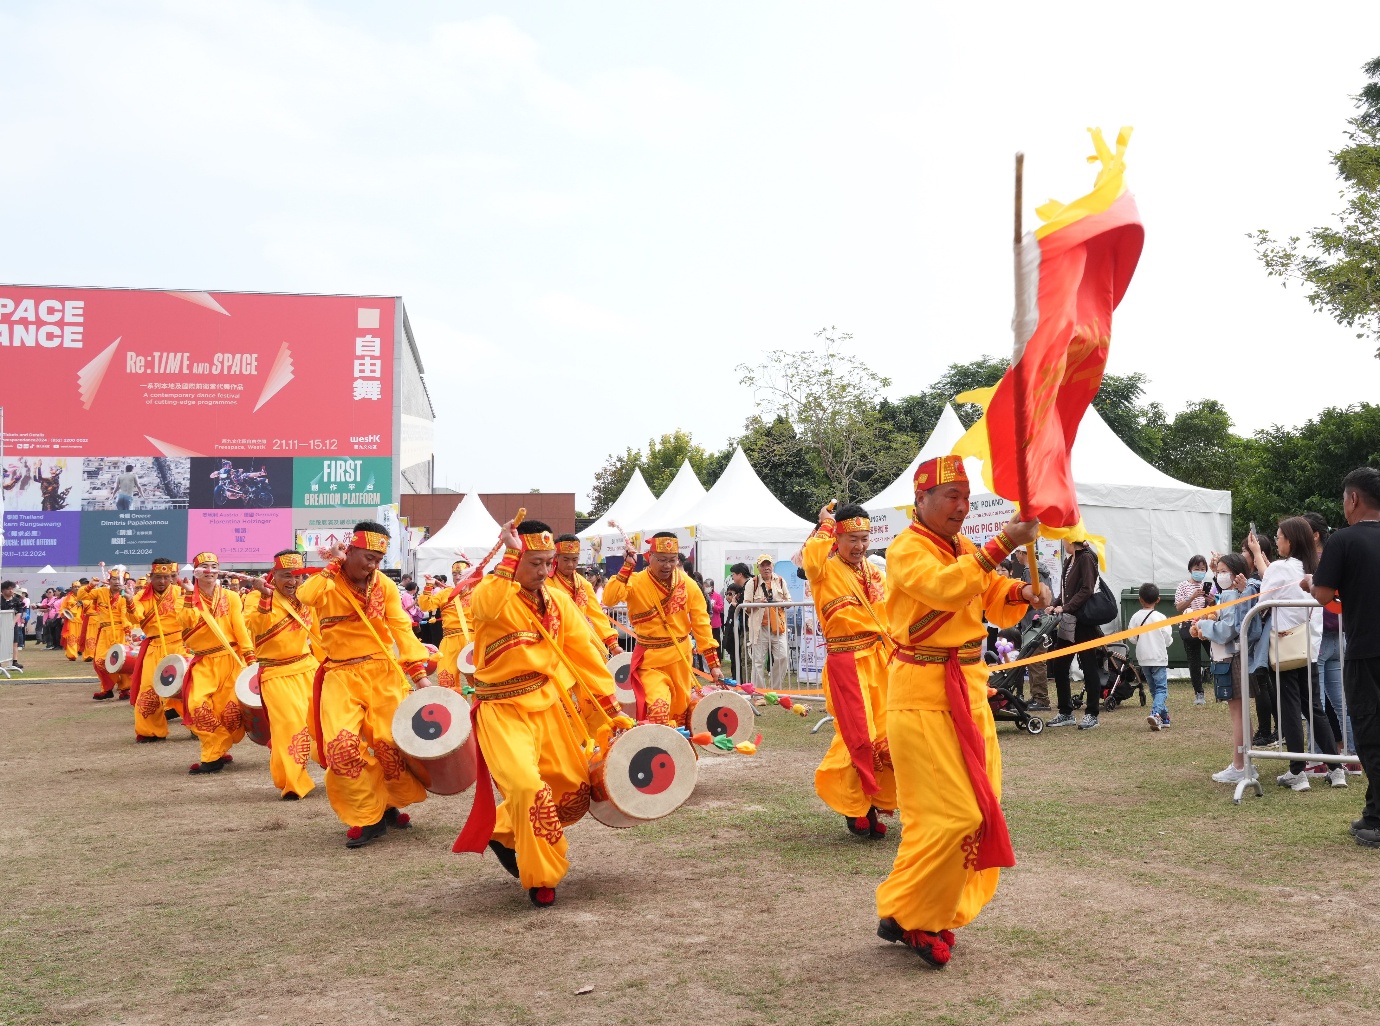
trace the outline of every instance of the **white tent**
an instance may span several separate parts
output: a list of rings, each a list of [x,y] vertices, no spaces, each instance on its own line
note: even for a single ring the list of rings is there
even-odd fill
[[[451,565],[461,553],[472,561],[483,558],[498,540],[500,525],[487,510],[477,492],[472,490],[464,496],[442,529],[415,550],[417,576],[443,574],[450,575]]]
[[[1173,479],[1139,457],[1107,426],[1095,409],[1089,408],[1080,426],[1070,460],[1080,507],[1088,532],[1107,538],[1107,568],[1103,576],[1115,593],[1151,581],[1164,588],[1182,581],[1190,555],[1229,549],[1231,526],[1231,492],[1199,488]],[[866,505],[876,528],[882,521],[889,529],[882,544],[886,544],[911,516],[911,474],[920,461],[950,451],[954,441],[947,440],[958,420],[948,408],[908,472]],[[1015,508],[1006,500],[988,493],[982,483],[980,462],[969,458],[964,462],[973,485],[972,508],[964,532],[980,542],[990,536],[1009,520]]]
[[[909,523],[914,499],[913,479],[916,469],[924,461],[950,452],[966,431],[951,405],[946,405],[933,431],[909,465],[893,483],[863,505],[868,510],[872,523],[872,542],[874,547],[883,548]],[[975,472],[982,464],[970,459],[969,471],[975,481],[981,481]]]
[[[696,549],[698,569],[722,588],[727,576],[726,567],[740,561],[751,564],[759,554],[768,554],[777,560],[787,559],[804,541],[814,526],[784,506],[758,477],[741,448],[737,448],[723,474],[703,498],[683,514],[676,525],[683,540],[693,539]],[[798,599],[803,593],[798,581],[792,581],[792,592]]]
[[[647,534],[662,530],[673,530],[690,522],[683,517],[694,505],[706,495],[706,490],[696,475],[687,458],[663,493],[651,506],[629,522],[619,522],[627,533]],[[610,551],[610,555],[621,555]]]
[[[618,555],[621,553],[608,551],[606,539],[613,539],[617,537],[607,523],[612,519],[625,528],[655,504],[657,499],[648,486],[640,470],[636,467],[631,477],[618,497],[596,523],[590,525],[578,535],[582,542],[581,563],[598,563],[607,555]]]

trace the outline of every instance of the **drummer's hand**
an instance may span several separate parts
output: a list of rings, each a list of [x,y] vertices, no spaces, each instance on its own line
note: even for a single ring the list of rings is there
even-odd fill
[[[618,642],[614,641],[608,648],[609,656],[611,657],[623,654],[624,650]]]
[[[718,683],[722,683],[724,679],[724,675],[721,666],[715,666],[710,669],[710,676]]]
[[[831,521],[835,519],[834,514],[835,503],[831,500],[819,509],[818,521],[821,525],[827,520]]]
[[[521,549],[521,542],[520,537],[517,531],[517,525],[515,520],[510,520],[501,527],[500,538],[501,542],[509,549]]]
[[[251,583],[251,588],[262,595],[268,595],[272,590],[272,586],[266,578],[255,578]]]
[[[1024,546],[1033,542],[1038,538],[1039,524],[1038,520],[1023,520],[1017,515],[1003,528],[1004,532],[1011,541],[1018,546]]]

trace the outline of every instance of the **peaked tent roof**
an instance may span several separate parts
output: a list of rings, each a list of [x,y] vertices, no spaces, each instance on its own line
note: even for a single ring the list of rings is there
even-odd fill
[[[938,456],[948,454],[966,431],[951,404],[946,404],[934,429],[915,457],[906,469],[896,480],[867,502],[862,504],[864,508],[909,506],[914,500],[913,477],[920,463]]]
[[[465,495],[443,527],[415,550],[418,573],[447,573],[460,552],[472,560],[481,558],[491,549],[498,538],[500,526],[484,505],[477,491],[472,490]]]
[[[703,498],[686,512],[678,526],[695,526],[699,537],[707,537],[709,532],[723,536],[749,529],[782,529],[803,537],[812,525],[782,504],[756,474],[741,447],[737,447],[723,474]]]
[[[627,533],[668,530],[687,525],[684,514],[708,493],[695,474],[687,459],[663,493],[650,507],[631,520],[631,523],[619,522]]]
[[[609,533],[608,520],[614,520],[624,526],[638,520],[639,516],[653,506],[657,500],[647,484],[639,468],[635,468],[631,477],[618,497],[601,517],[578,535],[582,540]]]
[[[1231,492],[1197,487],[1173,478],[1151,465],[1131,449],[1106,423],[1094,408],[1089,407],[1081,423],[1072,452],[1071,466],[1080,504],[1137,508],[1170,509],[1227,514],[1231,513]]]

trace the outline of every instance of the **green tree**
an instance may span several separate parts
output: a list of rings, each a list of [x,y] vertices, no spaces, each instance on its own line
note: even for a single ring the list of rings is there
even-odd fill
[[[1092,403],[1093,407],[1118,437],[1147,461],[1155,464],[1161,450],[1163,433],[1166,427],[1164,408],[1158,403],[1141,403],[1148,380],[1143,373],[1136,372],[1128,375],[1105,374]]]
[[[1333,154],[1332,161],[1343,184],[1340,194],[1346,206],[1337,216],[1338,225],[1310,230],[1306,247],[1300,248],[1301,238],[1294,235],[1281,245],[1264,228],[1250,236],[1269,275],[1302,282],[1308,290],[1306,297],[1315,310],[1325,311],[1342,325],[1359,329],[1356,337],[1380,341],[1380,57],[1366,64],[1362,70],[1371,80],[1354,99],[1361,113],[1348,121],[1350,145]]]
[[[712,456],[709,471],[717,478],[727,465],[737,447],[741,446],[754,471],[768,488],[781,502],[798,515],[813,520],[822,501],[817,498],[827,489],[827,482],[813,457],[812,451],[800,438],[793,425],[782,415],[768,422],[755,415],[746,421],[744,434],[726,445],[724,449]]]
[[[919,393],[893,401],[884,399],[879,406],[879,414],[893,429],[918,439],[917,448],[934,430],[945,406],[953,401],[955,396],[972,389],[994,386],[999,383],[1010,362],[990,356],[983,356],[975,361],[951,364],[937,380]],[[964,426],[970,426],[981,414],[980,408],[973,404],[958,404],[956,411]]]
[[[866,500],[876,482],[887,483],[906,466],[919,443],[910,435],[896,432],[879,411],[882,390],[891,384],[890,379],[875,373],[859,358],[846,351],[852,336],[830,327],[815,333],[821,348],[771,352],[764,363],[756,367],[740,364],[741,383],[753,389],[761,421],[771,424],[781,417],[792,426],[801,442],[807,446],[825,480],[825,487],[816,493],[820,503],[832,497],[842,502]]]
[[[1243,478],[1244,441],[1232,431],[1233,421],[1221,403],[1215,399],[1193,401],[1164,427],[1162,452],[1155,466],[1174,478],[1199,487],[1231,491]]]
[[[624,452],[611,454],[595,475],[594,485],[589,494],[591,516],[600,517],[624,490],[634,470],[640,468],[649,488],[658,496],[665,490],[686,459],[707,488],[717,479],[717,472],[710,478],[705,471],[711,469],[712,457],[703,447],[695,443],[690,433],[678,428],[672,432],[648,440],[645,452],[627,447]]]

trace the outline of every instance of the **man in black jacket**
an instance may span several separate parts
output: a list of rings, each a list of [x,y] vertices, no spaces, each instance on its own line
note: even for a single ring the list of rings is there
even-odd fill
[[[1084,542],[1065,543],[1066,556],[1061,577],[1060,600],[1048,611],[1062,617],[1055,648],[1060,649],[1102,637],[1100,624],[1083,623],[1076,615],[1098,590],[1098,555]],[[1084,676],[1086,706],[1083,718],[1077,722],[1074,718],[1070,684],[1070,672],[1073,654],[1050,660],[1050,668],[1055,677],[1058,703],[1058,715],[1047,723],[1047,727],[1077,725],[1081,731],[1098,727],[1101,692],[1101,677],[1098,662],[1098,649],[1090,648],[1076,654]]]

